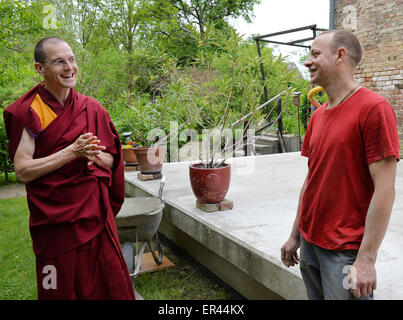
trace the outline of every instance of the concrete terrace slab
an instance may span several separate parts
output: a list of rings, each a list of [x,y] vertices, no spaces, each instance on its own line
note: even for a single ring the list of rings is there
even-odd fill
[[[191,189],[188,168],[190,162],[164,163],[163,174],[166,178],[164,193],[167,205],[164,211],[163,220],[160,226],[160,231],[187,251],[247,298],[258,299],[284,298],[289,299],[307,299],[299,267],[285,268],[280,259],[280,248],[288,238],[296,212],[299,194],[307,171],[307,159],[300,156],[300,152],[249,157],[232,158],[228,161],[232,166],[230,188],[226,198],[234,201],[234,208],[231,210],[207,213],[196,208],[194,196]],[[376,299],[403,299],[403,290],[400,285],[403,281],[403,256],[400,251],[403,246],[403,170],[399,170],[396,185],[396,199],[389,228],[378,255],[376,266],[377,270],[378,288],[375,293]],[[125,172],[126,192],[132,196],[157,195],[160,180],[148,181],[140,181],[137,177],[137,172]]]

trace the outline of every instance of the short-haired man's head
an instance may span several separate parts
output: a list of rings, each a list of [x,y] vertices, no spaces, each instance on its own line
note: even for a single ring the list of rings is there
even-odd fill
[[[64,42],[66,41],[58,37],[52,36],[54,37],[49,37],[41,39],[36,45],[34,49],[34,56],[35,62],[39,62],[44,63],[46,59],[45,44],[49,42],[51,43]]]
[[[348,30],[331,30],[320,33],[320,35],[329,34],[333,34],[331,42],[331,50],[334,54],[339,48],[344,47],[346,50],[346,54],[350,59],[353,66],[356,67],[360,63],[362,56],[362,51],[360,43],[358,39],[354,34],[354,33]]]

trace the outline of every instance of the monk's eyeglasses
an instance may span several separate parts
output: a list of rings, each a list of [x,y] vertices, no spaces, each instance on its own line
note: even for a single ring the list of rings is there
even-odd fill
[[[48,63],[52,64],[58,67],[65,66],[67,63],[68,61],[71,65],[75,65],[76,63],[76,59],[75,57],[71,57],[67,59],[58,59],[54,61],[49,61]]]

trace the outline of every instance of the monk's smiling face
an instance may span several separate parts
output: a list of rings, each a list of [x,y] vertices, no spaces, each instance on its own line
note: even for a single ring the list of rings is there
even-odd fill
[[[75,57],[71,49],[67,43],[63,41],[47,41],[44,45],[44,50],[46,58],[44,62],[40,63],[40,68],[37,68],[38,72],[43,76],[47,87],[51,87],[55,89],[61,89],[74,88],[76,84],[78,68],[75,59]]]

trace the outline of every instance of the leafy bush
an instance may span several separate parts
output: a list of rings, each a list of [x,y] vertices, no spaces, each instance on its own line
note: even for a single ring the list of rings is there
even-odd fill
[[[13,165],[8,155],[8,140],[5,129],[3,117],[1,115],[0,120],[0,174],[4,172],[5,176],[7,174],[6,171],[12,171],[13,169]],[[1,114],[3,113],[3,109],[1,107],[0,110]]]
[[[255,45],[242,39],[234,30],[218,30],[212,25],[208,25],[203,35],[194,30],[192,35],[197,44],[198,51],[190,64],[182,66],[176,58],[166,53],[141,50],[135,54],[136,68],[134,92],[124,92],[108,109],[121,135],[125,132],[132,132],[131,138],[141,145],[150,145],[149,134],[153,129],[161,129],[168,133],[170,121],[176,121],[185,128],[195,129],[199,134],[202,130],[216,128],[220,129],[233,127],[230,125],[252,111],[252,116],[248,118],[250,127],[256,127],[258,123],[267,116],[264,109],[257,110],[257,107],[265,102],[263,91],[264,84],[260,73],[260,62],[263,60],[267,77],[266,86],[271,97],[281,92],[286,92],[282,97],[284,126],[285,132],[298,133],[296,108],[292,103],[292,90],[307,91],[307,81],[298,76],[295,70],[290,69],[283,56],[275,57],[269,47],[262,48],[262,58],[258,57]],[[267,109],[271,110],[277,104],[273,102]],[[275,110],[271,118],[277,117]]]

